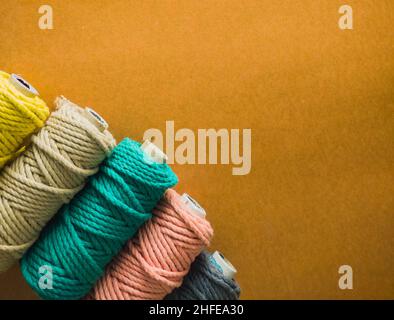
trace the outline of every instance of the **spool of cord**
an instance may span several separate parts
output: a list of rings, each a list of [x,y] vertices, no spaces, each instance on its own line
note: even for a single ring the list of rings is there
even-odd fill
[[[56,99],[57,110],[49,118],[46,124],[37,135],[31,137],[32,142],[25,152],[18,157],[0,172],[0,271],[4,271],[11,267],[35,241],[43,227],[60,208],[65,203],[69,202],[74,195],[83,187],[88,177],[92,175],[98,171],[98,166],[109,154],[115,145],[115,141],[108,131],[99,129],[86,115],[85,110],[63,98]]]
[[[40,238],[30,250],[26,253],[21,262],[21,269],[23,275],[31,287],[44,299],[78,299],[85,296],[104,272],[105,267],[118,252],[128,239],[135,235],[141,225],[151,217],[151,212],[162,196],[166,189],[176,184],[178,180],[167,164],[147,161],[145,153],[140,149],[140,144],[129,139],[124,139],[113,151],[112,155],[103,163],[98,174],[91,178],[85,189],[76,196],[69,204],[64,206],[60,212],[43,231]],[[51,267],[53,274],[53,289],[47,289],[39,284],[40,277],[39,270],[43,265]]]
[[[23,143],[26,138],[43,126],[50,113],[49,109],[43,100],[38,97],[38,92],[27,82],[20,77],[15,75],[10,75],[0,70],[0,169],[11,159],[23,150]]]
[[[142,227],[136,237],[130,240],[118,256],[116,256],[108,267],[105,274],[97,283],[87,298],[99,300],[141,300],[162,299],[175,288],[180,286],[184,277],[188,272],[193,261],[210,242],[213,234],[212,228],[208,221],[192,212],[190,208],[182,201],[181,196],[169,188],[163,198],[153,211],[153,218]]]
[[[235,300],[239,299],[240,289],[237,283],[232,279],[228,279],[212,261],[211,256],[208,252],[203,251],[196,259],[192,265],[189,273],[185,278],[181,286],[165,297],[165,300]]]

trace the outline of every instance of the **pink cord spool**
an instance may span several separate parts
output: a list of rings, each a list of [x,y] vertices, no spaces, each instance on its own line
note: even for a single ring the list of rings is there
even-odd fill
[[[162,299],[168,294],[181,285],[184,278],[187,274],[193,261],[210,242],[213,235],[213,229],[208,221],[194,213],[174,190],[169,189],[161,201],[153,211],[153,218],[140,229],[138,236],[128,242],[126,246],[107,268],[105,275],[99,280],[87,299],[104,300],[141,300]]]

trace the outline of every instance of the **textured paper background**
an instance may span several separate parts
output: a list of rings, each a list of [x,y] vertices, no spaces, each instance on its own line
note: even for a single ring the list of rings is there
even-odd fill
[[[176,128],[252,128],[252,172],[246,176],[231,176],[231,166],[173,165],[181,180],[177,190],[190,193],[205,206],[216,232],[212,249],[220,249],[238,268],[238,278],[243,290],[242,298],[394,298],[394,199],[394,146],[393,142],[394,126],[394,68],[393,53],[394,1],[280,0],[271,1],[137,1],[3,1],[0,7],[0,68],[6,71],[19,73],[37,87],[45,100],[50,104],[57,95],[62,94],[82,105],[91,105],[108,120],[114,135],[120,140],[124,135],[140,140],[144,131],[150,128],[164,129],[166,120],[174,120]],[[0,298],[36,298],[15,268],[0,276]],[[338,8],[345,3],[353,5],[355,30],[342,32],[338,27]],[[38,7],[46,3],[53,5],[55,30],[42,31],[38,27]],[[354,269],[354,291],[338,290],[338,266],[349,263]]]

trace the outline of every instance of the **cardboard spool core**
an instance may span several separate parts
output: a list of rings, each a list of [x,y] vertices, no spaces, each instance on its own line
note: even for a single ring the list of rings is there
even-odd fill
[[[10,83],[20,92],[26,96],[30,97],[34,97],[39,95],[38,91],[28,82],[25,80],[20,76],[12,73],[9,79]]]
[[[157,163],[166,163],[168,159],[167,155],[159,148],[154,144],[148,140],[145,140],[143,144],[142,143],[141,148],[145,154],[147,156],[153,161]]]
[[[225,278],[229,280],[233,279],[235,275],[237,272],[236,268],[232,265],[230,261],[225,258],[223,254],[222,255],[219,251],[215,251],[211,256],[212,261],[215,266],[216,267],[222,272]]]
[[[91,108],[87,107],[85,109],[85,117],[101,131],[103,132],[105,130],[109,127],[107,122],[96,112]]]
[[[203,208],[196,200],[186,193],[184,193],[181,198],[182,198],[182,201],[191,209],[193,213],[202,218],[205,218],[206,216],[206,212]]]

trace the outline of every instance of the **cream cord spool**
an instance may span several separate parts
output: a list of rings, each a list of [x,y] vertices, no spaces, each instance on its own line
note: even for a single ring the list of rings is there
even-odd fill
[[[96,173],[99,165],[111,152],[116,143],[111,134],[106,130],[101,129],[85,116],[85,110],[62,97],[55,101],[57,109],[49,118],[46,124],[37,135],[32,136],[32,142],[25,152],[16,159],[0,173],[0,272],[9,269],[38,238],[40,232],[45,225],[60,208],[64,204],[70,201],[76,193],[82,189],[88,177]]]
[[[22,146],[25,139],[37,130],[43,126],[45,121],[49,115],[49,109],[43,100],[38,97],[36,91],[31,90],[32,94],[28,96],[29,91],[26,88],[25,91],[18,90],[18,82],[13,84],[11,80],[20,81],[19,86],[22,90],[23,86],[30,86],[22,79],[13,75],[12,76],[0,70],[0,169],[11,159],[21,151],[24,150]]]

